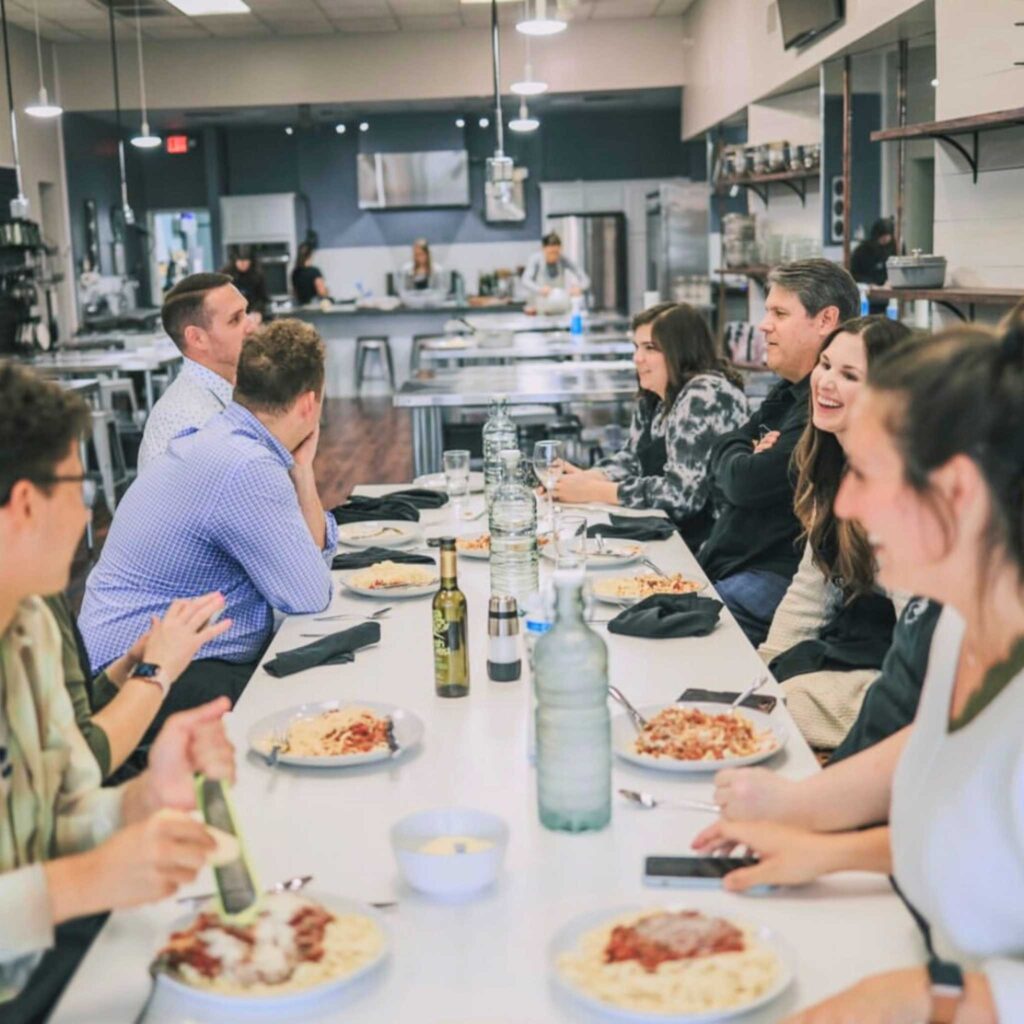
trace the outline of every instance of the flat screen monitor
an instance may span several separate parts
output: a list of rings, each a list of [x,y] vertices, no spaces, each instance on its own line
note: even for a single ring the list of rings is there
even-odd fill
[[[778,6],[783,39],[785,49],[805,46],[843,20],[843,0],[778,0]]]
[[[464,207],[470,204],[468,153],[464,150],[439,150],[435,151],[389,153],[359,153],[357,162],[358,178],[358,205],[360,209],[385,209],[435,207]]]

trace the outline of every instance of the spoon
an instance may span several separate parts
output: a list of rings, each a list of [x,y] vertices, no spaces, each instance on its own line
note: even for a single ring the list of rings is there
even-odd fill
[[[626,789],[618,789],[619,794],[632,803],[645,809],[653,809],[657,807],[671,807],[684,808],[712,813],[719,813],[719,806],[711,802],[685,798],[674,800],[659,799],[648,793]]]
[[[353,613],[344,613],[321,616],[314,616],[313,621],[317,622],[328,621],[347,618],[353,618],[370,620],[372,619],[376,620],[386,616],[393,606],[386,606],[370,614],[365,616]]]
[[[731,704],[729,709],[729,713],[735,713],[745,700],[762,687],[768,680],[768,675],[763,675],[758,679],[739,695]]]
[[[296,892],[306,887],[313,879],[312,875],[293,876],[293,877],[277,883],[266,890],[266,894],[277,894],[287,892]],[[215,894],[211,893],[181,897],[176,900],[180,904],[201,904],[213,898]],[[398,905],[397,901],[379,901],[367,903],[368,905],[377,909],[387,909]]]
[[[647,721],[618,688],[609,683],[608,689],[609,695],[625,709],[631,720],[636,730],[640,733],[647,724]]]

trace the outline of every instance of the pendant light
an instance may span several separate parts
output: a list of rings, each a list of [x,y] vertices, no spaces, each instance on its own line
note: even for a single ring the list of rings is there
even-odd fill
[[[534,131],[539,127],[540,123],[538,119],[530,115],[528,111],[525,97],[521,97],[518,116],[509,120],[509,126],[510,130],[521,133],[526,133]]]
[[[39,91],[37,102],[28,104],[24,109],[27,115],[40,119],[51,119],[60,116],[63,112],[62,107],[49,101],[43,75],[38,6],[38,0],[34,0],[34,13]]]
[[[115,108],[115,119],[120,178],[121,200],[121,212],[125,225],[134,225],[135,215],[129,203],[128,198],[124,136],[122,125],[118,63],[114,15],[114,7],[111,3],[108,7],[108,22],[111,51]]]
[[[523,80],[511,83],[510,89],[513,93],[522,96],[533,96],[545,93],[549,88],[548,83],[535,79],[532,65],[530,36],[527,35],[525,41],[525,63]],[[528,15],[528,3],[527,8]]]
[[[529,0],[526,0],[526,17],[516,24],[516,30],[525,35],[542,36],[554,35],[563,31],[568,27],[565,20],[559,16],[549,17],[547,13],[547,0],[534,0],[534,17],[530,17]]]
[[[486,160],[485,187],[487,196],[500,206],[506,206],[512,198],[514,165],[512,158],[504,153],[504,129],[500,89],[500,42],[497,0],[491,0],[491,28],[492,74],[495,111],[496,147],[494,155]],[[485,118],[481,118],[479,124],[484,127]]]
[[[11,70],[11,61],[9,47],[9,29],[6,14],[6,0],[0,0],[0,26],[3,32],[3,44],[6,84],[11,129],[12,149],[17,195],[10,203],[10,215],[12,219],[27,219],[29,214],[29,202],[24,193],[18,142],[16,110],[15,106]]]
[[[140,132],[131,139],[132,146],[142,149],[149,149],[161,146],[162,140],[159,136],[152,133],[148,122],[144,72],[140,9],[138,0],[136,0],[135,9],[137,53],[142,120]]]

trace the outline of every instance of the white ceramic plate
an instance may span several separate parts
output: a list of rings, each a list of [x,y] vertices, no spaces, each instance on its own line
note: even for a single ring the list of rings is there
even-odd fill
[[[396,586],[376,588],[362,587],[349,581],[354,574],[364,572],[364,569],[347,571],[340,576],[340,581],[346,589],[355,594],[379,600],[387,600],[422,597],[436,592],[439,584],[439,577],[435,575],[430,583],[419,585]],[[428,565],[418,566],[429,570]]]
[[[778,958],[779,972],[775,983],[757,999],[737,1007],[696,1013],[658,1013],[612,1005],[582,990],[563,976],[558,967],[558,960],[561,955],[577,950],[584,934],[622,917],[647,911],[691,909],[685,906],[623,906],[591,911],[571,920],[556,934],[549,947],[549,963],[556,984],[574,1000],[606,1016],[617,1020],[663,1024],[700,1024],[732,1018],[762,1006],[777,998],[791,984],[795,974],[795,956],[790,946],[775,931],[763,926],[754,926],[753,931],[759,942],[770,949]]]
[[[397,548],[404,547],[417,542],[422,538],[422,531],[418,523],[399,520],[371,520],[362,522],[350,523],[339,527],[338,532],[339,542],[347,546],[359,548],[370,547]]]
[[[644,554],[644,546],[641,542],[619,539],[608,539],[604,541],[604,552],[599,554],[595,539],[589,539],[587,543],[587,552],[586,569],[610,569],[622,567],[636,563]],[[542,556],[553,562],[558,559],[554,544],[548,543],[541,548]]]
[[[489,560],[490,556],[490,547],[476,550],[472,549],[465,549],[460,547],[457,538],[456,545],[456,549],[458,557],[481,560]],[[469,537],[459,539],[475,539],[482,534],[476,534]]]
[[[262,756],[268,753],[274,736],[285,734],[290,724],[301,718],[314,717],[322,712],[350,707],[366,708],[378,716],[392,718],[393,731],[399,750],[393,753],[387,748],[362,754],[329,756],[302,756],[281,752],[278,758],[279,763],[299,766],[320,767],[346,767],[399,758],[409,749],[418,745],[423,737],[424,725],[421,719],[413,713],[391,704],[354,699],[350,700],[335,700],[297,705],[262,718],[251,726],[247,735],[248,747]]]
[[[768,730],[774,735],[776,743],[752,755],[718,760],[684,761],[669,757],[657,757],[636,752],[634,744],[637,734],[636,730],[627,714],[616,715],[612,721],[612,746],[615,753],[624,760],[646,768],[675,773],[715,772],[721,769],[740,767],[761,762],[773,756],[784,747],[788,737],[788,729],[781,720],[748,708],[742,708],[738,713],[750,720],[759,732]],[[709,714],[723,714],[728,707],[721,704],[692,702],[686,701],[670,705],[663,704],[640,707],[639,712],[648,720],[667,707],[695,708]]]
[[[446,492],[447,484],[444,472],[416,476],[413,482],[415,486],[438,490]],[[469,475],[469,493],[484,493],[484,473],[472,470]]]
[[[615,596],[599,592],[596,585],[591,588],[593,598],[597,601],[621,607],[629,607],[644,599],[638,597],[632,598]],[[694,580],[699,585],[692,593],[700,593],[707,588],[707,583]],[[615,578],[603,577],[600,582],[608,584],[612,583]],[[656,575],[651,571],[647,570],[639,575]],[[611,544],[610,539],[605,544]]]
[[[275,1012],[301,1006],[330,992],[337,992],[351,985],[374,969],[388,956],[391,944],[388,929],[380,914],[364,903],[325,893],[304,891],[303,895],[331,910],[341,914],[353,914],[370,918],[383,934],[383,943],[376,956],[357,969],[341,977],[330,979],[300,990],[250,996],[222,993],[195,987],[169,974],[159,974],[159,985],[210,1006],[219,1008],[227,1012],[271,1007]],[[186,929],[195,919],[197,911],[174,922],[171,931]]]

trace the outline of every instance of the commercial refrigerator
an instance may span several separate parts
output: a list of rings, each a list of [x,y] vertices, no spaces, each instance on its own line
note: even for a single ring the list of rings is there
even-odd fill
[[[657,292],[663,301],[677,301],[676,293],[681,282],[694,277],[705,278],[709,271],[708,237],[709,217],[708,185],[705,181],[684,184],[664,183],[647,195],[647,290]]]
[[[589,296],[589,308],[594,311],[627,313],[628,309],[628,294],[626,245],[627,241],[625,216],[621,213],[582,213],[547,217],[547,230],[556,232],[563,242],[563,254],[588,275],[591,281]]]

